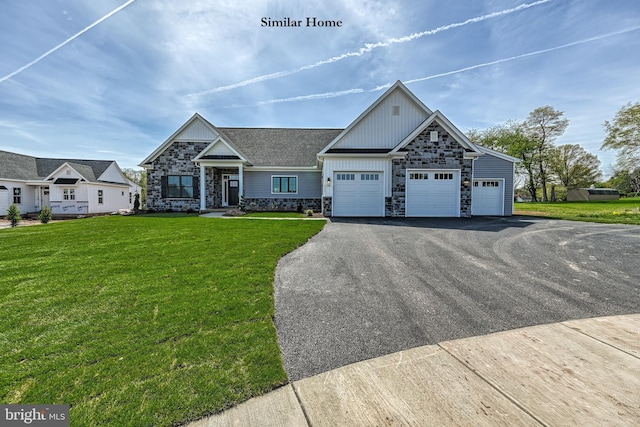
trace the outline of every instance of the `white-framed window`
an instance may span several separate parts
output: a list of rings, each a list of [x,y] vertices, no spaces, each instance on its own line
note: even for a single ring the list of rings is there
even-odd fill
[[[355,180],[355,174],[341,173],[336,174],[336,180],[342,180],[346,181],[347,180],[351,180],[351,181]]]
[[[103,204],[104,200],[103,194],[103,190],[98,190],[98,202],[99,204]]]
[[[76,200],[75,199],[75,189],[71,188],[64,188],[63,191],[63,200],[70,201]]]
[[[363,173],[360,178],[362,182],[363,181],[378,181],[379,179],[379,174],[375,173]]]
[[[16,204],[21,204],[21,188],[17,187],[14,187],[13,190],[13,203]]]
[[[282,193],[294,194],[298,192],[298,187],[297,182],[298,176],[271,176],[271,184],[272,182],[271,190],[272,194],[284,194]]]

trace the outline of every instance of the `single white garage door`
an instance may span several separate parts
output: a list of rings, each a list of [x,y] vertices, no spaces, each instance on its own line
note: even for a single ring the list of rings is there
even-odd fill
[[[504,180],[498,179],[478,179],[473,181],[472,196],[472,215],[491,215],[500,216],[504,215]]]
[[[8,189],[4,186],[0,186],[0,216],[3,216],[7,215],[7,211],[10,205],[9,202],[9,193]]]
[[[406,217],[460,217],[460,170],[407,170],[406,199]]]
[[[384,216],[383,179],[383,174],[380,172],[334,172],[334,179],[332,216]]]

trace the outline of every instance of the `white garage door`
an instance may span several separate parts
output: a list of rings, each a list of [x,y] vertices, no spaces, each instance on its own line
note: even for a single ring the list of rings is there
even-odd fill
[[[9,192],[7,188],[3,186],[0,186],[0,216],[5,216],[10,205],[9,204]]]
[[[384,216],[383,179],[383,174],[379,172],[334,172],[333,207],[332,216]]]
[[[407,170],[406,198],[406,216],[411,217],[458,217],[460,214],[460,170]]]
[[[500,216],[504,215],[504,180],[494,179],[479,179],[473,181],[472,196],[472,215],[496,215]]]

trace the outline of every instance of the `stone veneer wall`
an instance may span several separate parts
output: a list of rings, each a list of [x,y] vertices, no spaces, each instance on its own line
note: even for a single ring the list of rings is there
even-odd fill
[[[157,210],[185,210],[189,209],[200,210],[199,188],[196,193],[198,198],[182,199],[166,199],[162,198],[162,177],[169,175],[183,175],[200,176],[199,168],[193,163],[192,159],[201,151],[206,148],[208,144],[204,142],[200,143],[190,142],[173,142],[153,163],[154,169],[148,170],[147,183],[147,208]],[[205,185],[209,187],[213,186],[213,177],[208,175]]]
[[[332,197],[323,197],[322,204],[322,212],[325,217],[329,217],[332,216]]]
[[[303,213],[306,209],[311,209],[315,212],[321,212],[321,200],[318,198],[305,198],[301,199],[297,198],[245,198],[244,201],[245,209],[249,211],[292,211],[294,212],[298,210],[298,205],[301,205]]]
[[[460,184],[460,217],[471,217],[471,186],[464,186],[464,181],[472,182],[472,160],[464,159],[465,149],[437,123],[429,126],[411,142],[405,147],[408,151],[404,159],[394,159],[392,166],[392,197],[385,200],[385,216],[404,217],[406,204],[406,169],[461,169]],[[439,137],[437,142],[430,142],[430,131],[438,131]]]

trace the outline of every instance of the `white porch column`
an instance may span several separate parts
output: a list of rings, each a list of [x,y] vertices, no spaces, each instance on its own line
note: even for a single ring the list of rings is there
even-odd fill
[[[206,187],[205,183],[206,185],[205,179],[206,181],[205,166],[201,164],[200,165],[200,210],[203,211],[206,209],[206,193],[205,189]]]
[[[244,194],[243,177],[243,166],[241,162],[238,167],[239,181],[239,193],[238,198],[239,196],[239,202],[244,198]]]

